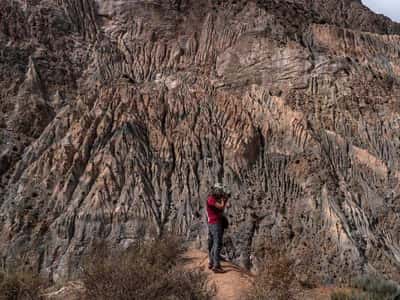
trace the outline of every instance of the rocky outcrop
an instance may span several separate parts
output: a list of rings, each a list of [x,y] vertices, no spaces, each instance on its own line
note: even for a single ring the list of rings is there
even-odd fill
[[[361,0],[338,0],[340,1],[330,0],[326,1],[322,0],[295,0],[292,2],[297,2],[306,7],[307,9],[316,11],[329,23],[337,26],[349,28],[360,31],[373,32],[383,34],[400,34],[400,25],[391,21],[389,18],[382,15],[378,15],[371,11],[363,5]]]
[[[21,19],[16,31],[1,24],[2,66],[15,80],[2,80],[1,107],[5,122],[1,122],[0,159],[1,192],[0,231],[2,264],[27,263],[54,280],[76,273],[82,257],[99,239],[124,248],[137,239],[174,231],[202,244],[206,234],[204,202],[211,183],[222,181],[231,187],[233,194],[228,212],[232,224],[225,243],[227,254],[248,267],[257,267],[258,253],[266,242],[286,247],[293,256],[308,260],[309,266],[327,282],[365,271],[377,271],[396,279],[400,262],[399,209],[399,108],[399,38],[396,24],[369,11],[358,1],[341,1],[330,14],[331,1],[95,1],[21,2],[6,0],[11,15],[35,16]],[[31,30],[34,19],[55,21],[50,27],[41,26],[39,38]]]

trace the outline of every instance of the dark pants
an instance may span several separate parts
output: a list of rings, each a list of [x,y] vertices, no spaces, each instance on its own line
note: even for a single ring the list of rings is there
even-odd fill
[[[208,238],[209,263],[213,265],[215,267],[220,267],[220,252],[222,247],[223,235],[223,229],[222,224],[218,223],[216,224],[208,224],[209,231]]]

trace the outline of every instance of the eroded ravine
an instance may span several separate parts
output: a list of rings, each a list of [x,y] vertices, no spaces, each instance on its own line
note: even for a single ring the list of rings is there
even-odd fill
[[[307,257],[307,262],[325,283],[366,271],[377,271],[394,278],[399,274],[400,257],[399,214],[400,125],[399,104],[399,25],[372,13],[357,0],[329,1],[182,1],[95,1],[91,0],[33,1],[6,0],[0,3],[1,90],[0,97],[0,244],[1,266],[26,263],[53,280],[74,276],[83,256],[100,239],[125,248],[135,240],[173,231],[203,245],[207,230],[204,218],[204,201],[212,184],[221,180],[232,189],[231,206],[227,212],[231,223],[225,250],[231,260],[248,267],[256,267],[264,244],[281,244],[294,257]]]

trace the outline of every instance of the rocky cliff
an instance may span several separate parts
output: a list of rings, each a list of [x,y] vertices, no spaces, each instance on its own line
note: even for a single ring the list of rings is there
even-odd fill
[[[249,268],[257,265],[259,251],[265,243],[287,248],[292,257],[307,258],[310,268],[330,282],[351,274],[375,270],[397,280],[400,268],[400,25],[371,12],[358,0],[261,0],[257,1],[155,0],[120,1],[104,0],[1,0],[0,5],[0,252],[2,267],[20,263],[29,264],[46,276],[55,280],[76,273],[82,257],[97,240],[105,240],[119,247],[126,247],[137,239],[172,231],[202,243],[206,234],[204,201],[211,184],[222,180],[233,192],[228,214],[232,224],[226,239],[226,253]]]

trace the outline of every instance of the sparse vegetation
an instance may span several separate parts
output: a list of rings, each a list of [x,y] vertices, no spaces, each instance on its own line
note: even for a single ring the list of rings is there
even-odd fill
[[[34,300],[41,299],[40,295],[41,289],[44,285],[44,282],[38,275],[28,271],[15,271],[13,272],[0,272],[0,300]]]
[[[261,265],[261,269],[254,282],[254,286],[248,298],[250,300],[265,300],[269,299],[284,300],[292,300],[295,294],[296,276],[294,269],[294,260],[288,257],[284,252],[275,248],[271,248],[265,252],[265,257],[263,262]]]
[[[160,240],[137,243],[128,250],[123,252],[109,251],[105,245],[99,246],[86,262],[83,271],[83,282],[85,287],[86,299],[130,299],[197,299],[202,300],[210,299],[212,295],[207,289],[207,280],[205,276],[199,272],[190,272],[185,270],[180,263],[181,261],[180,255],[184,249],[181,242],[176,237],[170,237]]]
[[[331,300],[400,300],[400,286],[394,282],[389,280],[374,276],[364,276],[355,280],[350,286],[355,289],[350,292],[338,292],[331,295]]]

